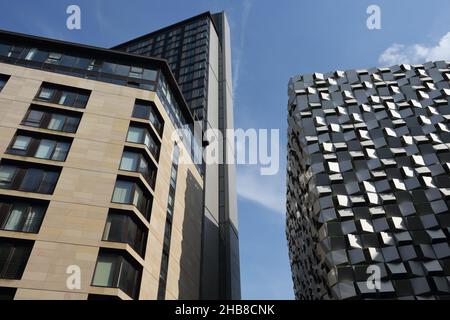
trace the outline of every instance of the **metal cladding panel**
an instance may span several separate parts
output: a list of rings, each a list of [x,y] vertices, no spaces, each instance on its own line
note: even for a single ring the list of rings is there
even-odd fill
[[[289,114],[286,228],[296,299],[378,299],[382,298],[415,299],[441,299],[450,297],[450,126],[450,62],[439,61],[416,65],[398,65],[387,68],[341,71],[324,74],[317,73],[294,77],[289,84]],[[379,278],[370,278],[374,269]]]

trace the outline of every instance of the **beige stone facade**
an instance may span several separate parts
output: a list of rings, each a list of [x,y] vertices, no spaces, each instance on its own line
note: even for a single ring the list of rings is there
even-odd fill
[[[100,248],[108,248],[127,253],[142,270],[138,299],[144,300],[157,298],[161,264],[174,143],[171,138],[175,129],[158,97],[154,92],[0,63],[0,74],[11,76],[0,94],[0,159],[26,165],[39,164],[62,168],[54,193],[48,195],[4,189],[0,189],[0,196],[49,200],[49,205],[38,234],[4,231],[0,231],[0,238],[30,239],[35,242],[20,281],[0,279],[0,287],[17,289],[14,299],[88,299],[91,295],[116,296],[122,299],[132,299],[119,288],[99,287],[91,285]],[[203,190],[203,179],[194,165],[179,165],[177,183],[167,280],[166,299],[199,299]],[[124,146],[130,145],[126,140],[130,120],[150,124],[142,119],[132,119],[132,113],[136,98],[154,102],[164,122],[164,130],[159,142],[161,146],[159,159],[156,164],[157,170],[155,189],[151,187],[140,173],[119,171]],[[8,149],[18,130],[32,134],[49,134],[73,139],[69,153],[64,163],[8,154]],[[144,258],[135,252],[129,244],[101,241],[108,213],[111,208],[131,210],[148,231],[146,248]],[[72,134],[20,125],[32,104],[46,106],[51,110],[74,111],[82,116],[77,132]],[[150,221],[146,219],[135,206],[116,204],[111,202],[117,175],[138,178],[153,197]],[[90,90],[89,102],[84,110],[34,100],[43,82]],[[81,289],[68,289],[66,282],[69,276],[67,268],[74,265],[81,268]],[[182,152],[186,152],[182,143],[178,143]],[[145,148],[134,144],[135,148]]]

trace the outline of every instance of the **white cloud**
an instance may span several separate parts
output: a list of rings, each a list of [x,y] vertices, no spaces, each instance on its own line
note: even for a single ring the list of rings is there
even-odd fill
[[[388,48],[380,55],[379,60],[380,64],[388,66],[398,64],[411,64],[422,63],[427,61],[450,60],[450,31],[443,36],[435,46],[428,47],[421,44],[406,45],[395,43]]]
[[[285,213],[285,173],[281,169],[278,175],[268,176],[262,176],[258,167],[254,166],[255,167],[243,167],[238,170],[237,181],[237,190],[238,196],[244,198],[260,205],[274,212],[284,215]]]

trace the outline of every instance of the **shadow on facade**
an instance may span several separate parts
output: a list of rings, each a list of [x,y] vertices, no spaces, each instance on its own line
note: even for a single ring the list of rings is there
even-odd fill
[[[199,299],[200,290],[202,234],[203,206],[203,192],[200,185],[189,170],[186,179],[185,202],[185,209],[182,230],[182,238],[180,264],[179,293],[179,300]]]

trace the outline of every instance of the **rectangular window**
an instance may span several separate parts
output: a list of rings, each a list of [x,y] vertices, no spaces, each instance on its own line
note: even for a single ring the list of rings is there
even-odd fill
[[[49,169],[26,167],[16,165],[2,164],[0,166],[0,188],[3,189],[17,190],[27,192],[47,194],[52,194],[56,185],[57,181],[59,177],[60,169]]]
[[[144,253],[144,248],[146,237],[145,227],[138,223],[132,218],[133,212],[123,212],[116,210],[111,210],[108,215],[108,216],[103,235],[103,240],[107,241],[125,243],[129,244],[135,251],[143,257]]]
[[[137,183],[129,181],[123,180],[118,180],[117,179],[112,198],[112,202],[115,203],[131,205],[135,206],[148,220],[150,217],[152,201],[151,202],[151,197],[143,192],[141,187]]]
[[[0,287],[0,301],[13,301],[17,290],[16,288]]]
[[[154,187],[156,172],[156,168],[154,165],[150,165],[148,160],[143,154],[138,151],[131,151],[135,149],[126,149],[123,154],[120,167],[120,170],[126,171],[137,172],[141,173],[153,189]]]
[[[12,198],[5,199],[0,199],[0,230],[31,233],[38,233],[40,227],[48,205],[41,202],[36,202],[30,203],[29,201]]]
[[[119,64],[117,64],[115,72],[115,74],[126,77],[128,77],[130,72],[130,66],[123,65]]]
[[[20,280],[31,252],[34,242],[32,241],[27,241],[5,238],[0,238],[0,278],[3,279]]]
[[[179,157],[180,153],[179,147],[176,143],[174,146],[172,158],[171,181],[168,198],[166,219],[164,237],[164,242],[162,254],[162,258],[160,270],[160,275],[157,300],[161,300],[165,299],[166,293],[167,278],[169,258],[170,247],[171,243],[172,227],[174,208],[175,195],[176,191],[177,174]]]
[[[77,131],[81,118],[81,116],[74,113],[66,114],[60,113],[56,113],[50,110],[36,106],[32,106],[21,123],[22,125],[46,129],[50,130],[70,133],[74,133]]]
[[[113,197],[112,201],[115,203],[127,204],[131,204],[132,196],[134,192],[134,183],[127,181],[120,181],[120,180],[116,182],[116,183],[113,195]]]
[[[25,60],[30,61],[41,62],[41,63],[47,60],[49,53],[44,51],[39,50],[36,48],[31,48],[28,52],[26,56],[25,55]]]
[[[8,52],[8,57],[13,58],[19,58],[21,57],[23,52],[24,52],[25,48],[21,46],[13,45],[11,48],[9,54]]]
[[[56,64],[56,65],[60,64],[62,56],[62,54],[58,53],[50,52],[48,57],[45,62],[45,63],[52,64]]]
[[[155,158],[158,159],[159,155],[159,145],[156,144],[155,139],[154,139],[146,128],[135,125],[131,124],[133,125],[130,125],[127,137],[127,142],[129,142],[139,144],[144,144]]]
[[[16,136],[15,140],[12,146],[11,147],[11,151],[14,151],[15,154],[21,154],[25,155],[27,151],[31,141],[32,141],[32,138],[28,136],[22,136],[18,135],[20,136]]]
[[[73,67],[75,64],[77,60],[77,57],[68,55],[62,55],[61,59],[60,60],[60,65],[68,67]]]
[[[7,165],[2,166],[0,166],[0,188],[6,189],[11,187],[16,173],[16,167]]]
[[[122,158],[120,169],[126,171],[135,171],[139,168],[139,164],[141,156],[140,154],[132,152],[124,152]]]
[[[85,108],[87,104],[90,94],[88,90],[56,85],[47,83],[44,83],[41,88],[37,95],[36,99],[41,100],[48,102],[76,108]]]
[[[98,257],[92,283],[93,286],[118,288],[120,289],[134,299],[138,298],[138,294],[140,285],[141,272],[141,268],[136,267],[129,259],[118,253],[106,251],[101,251]]]
[[[0,93],[4,87],[9,79],[9,77],[4,75],[0,74]]]
[[[7,152],[7,153],[16,155],[33,157],[43,159],[58,161],[65,161],[71,145],[70,141],[62,141],[51,139],[41,138],[19,133],[14,139],[13,142]]]
[[[142,79],[143,77],[143,72],[144,72],[143,68],[137,67],[131,67],[131,70],[129,74],[129,77],[133,78]]]
[[[163,129],[163,123],[162,118],[159,114],[156,106],[153,102],[149,101],[137,100],[134,107],[133,112],[133,117],[143,119],[149,120],[156,130],[161,136]]]

